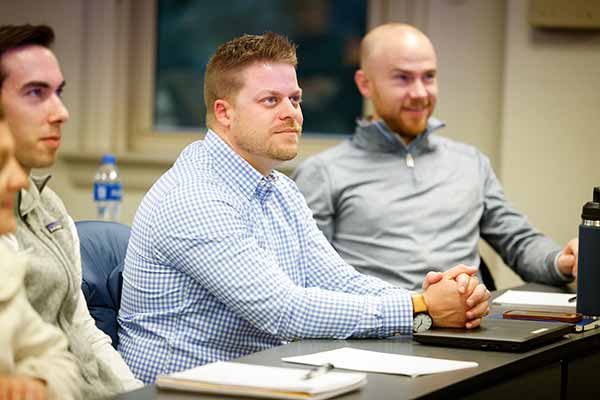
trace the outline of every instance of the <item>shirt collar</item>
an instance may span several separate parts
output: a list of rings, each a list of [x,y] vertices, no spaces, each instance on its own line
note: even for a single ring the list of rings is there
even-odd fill
[[[278,178],[274,172],[265,177],[238,154],[213,131],[209,129],[206,134],[204,141],[204,145],[208,153],[213,159],[217,168],[217,172],[225,181],[230,182],[239,187],[243,194],[250,199],[255,196],[262,204],[268,199]]]
[[[17,204],[19,216],[24,217],[34,209],[35,209],[40,202],[41,193],[51,178],[51,175],[46,175],[39,177],[29,176],[29,182],[30,184],[28,189],[22,189],[19,193]]]
[[[352,140],[355,145],[366,150],[386,152],[415,152],[419,150],[427,150],[431,145],[429,139],[429,135],[433,132],[445,126],[445,123],[434,118],[429,118],[425,131],[416,138],[407,146],[396,133],[391,130],[383,120],[378,120],[372,121],[364,119],[358,121],[356,130]]]

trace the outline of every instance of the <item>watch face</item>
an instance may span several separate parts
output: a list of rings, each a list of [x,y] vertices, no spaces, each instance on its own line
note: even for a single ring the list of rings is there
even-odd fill
[[[418,332],[416,333],[424,332],[430,329],[432,325],[432,320],[431,316],[425,313],[420,313],[416,315],[415,316],[413,322],[413,332]]]

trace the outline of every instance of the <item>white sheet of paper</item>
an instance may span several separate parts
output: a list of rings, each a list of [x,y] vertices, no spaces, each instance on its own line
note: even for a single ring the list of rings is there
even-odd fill
[[[460,369],[477,367],[479,363],[473,362],[459,361],[385,353],[344,347],[344,348],[301,356],[289,357],[281,358],[286,362],[313,365],[321,365],[327,363],[333,364],[335,368],[339,368],[359,371],[405,375],[414,377],[422,375],[451,371]]]
[[[574,294],[543,292],[509,290],[492,301],[496,304],[508,304],[512,306],[518,305],[529,306],[556,307],[571,308],[574,310],[576,306],[576,301],[571,302],[567,301],[574,296]]]

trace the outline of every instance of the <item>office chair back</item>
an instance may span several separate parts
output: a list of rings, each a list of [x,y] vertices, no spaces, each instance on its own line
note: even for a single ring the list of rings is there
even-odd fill
[[[479,269],[482,279],[483,282],[489,291],[494,291],[497,289],[494,279],[489,268],[482,257],[480,255],[480,262]]]
[[[118,342],[118,326],[117,317],[120,305],[122,284],[122,270],[130,234],[130,227],[119,223],[102,221],[77,221],[76,225],[80,241],[80,245],[82,265],[82,290],[90,312],[95,321],[97,327],[111,337],[113,347],[117,348]]]

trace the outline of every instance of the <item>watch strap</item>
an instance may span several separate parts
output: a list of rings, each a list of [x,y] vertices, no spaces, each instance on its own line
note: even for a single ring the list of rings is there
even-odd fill
[[[423,294],[413,294],[412,297],[413,310],[413,314],[424,313],[428,312],[427,311],[427,306],[424,300]]]

